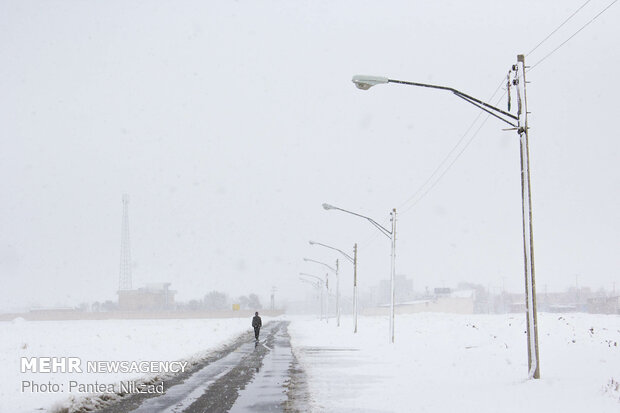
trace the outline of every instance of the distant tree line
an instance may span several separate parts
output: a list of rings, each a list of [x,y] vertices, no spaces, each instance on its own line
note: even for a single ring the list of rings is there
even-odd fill
[[[207,311],[213,311],[232,310],[232,304],[239,304],[241,310],[257,310],[262,309],[259,297],[255,294],[250,294],[247,296],[242,296],[232,299],[225,293],[217,291],[211,291],[204,296],[202,300],[193,299],[186,303],[178,303],[179,309],[184,309],[192,311],[206,310]]]
[[[184,302],[176,302],[176,310],[185,311],[217,311],[232,310],[232,304],[239,304],[241,310],[258,310],[262,309],[259,297],[255,294],[250,294],[246,296],[242,296],[231,299],[227,294],[217,291],[211,291],[204,296],[203,299],[195,299]],[[118,303],[110,300],[103,302],[96,301],[92,303],[82,303],[74,308],[77,310],[87,312],[108,312],[118,310]]]
[[[107,312],[114,311],[118,309],[118,303],[110,300],[106,300],[108,301],[102,302],[96,301],[90,304],[85,302],[78,305],[75,309],[80,311],[89,312]]]

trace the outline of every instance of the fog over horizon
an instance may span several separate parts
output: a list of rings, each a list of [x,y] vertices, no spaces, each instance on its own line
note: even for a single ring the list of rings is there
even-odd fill
[[[520,175],[518,135],[493,118],[447,92],[390,84],[359,91],[350,80],[358,73],[453,87],[505,109],[505,75],[521,53],[529,66],[541,62],[527,73],[535,261],[538,292],[580,286],[620,290],[620,178],[618,129],[615,124],[620,61],[618,7],[611,8],[554,53],[544,58],[609,4],[594,0],[543,44],[527,54],[584,2],[571,0],[562,3],[489,1],[285,2],[113,1],[101,2],[1,1],[0,130],[0,278],[0,311],[117,299],[121,242],[122,194],[129,194],[133,288],[156,282],[170,282],[178,301],[198,299],[214,289],[235,297],[255,293],[266,307],[272,286],[277,287],[276,300],[302,300],[311,287],[297,279],[300,271],[324,276],[323,267],[301,260],[305,257],[332,263],[339,255],[308,243],[309,239],[352,252],[353,243],[359,243],[359,281],[361,293],[390,276],[390,246],[388,240],[365,220],[320,207],[325,202],[368,216],[387,226],[391,209],[397,207],[396,273],[412,278],[415,291],[467,282],[518,292],[524,291]],[[351,295],[352,265],[341,260],[341,293]]]

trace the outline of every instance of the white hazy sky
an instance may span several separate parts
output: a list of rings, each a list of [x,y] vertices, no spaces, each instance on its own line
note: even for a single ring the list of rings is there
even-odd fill
[[[272,285],[279,287],[279,296],[294,299],[309,287],[297,280],[298,271],[322,273],[320,268],[301,259],[334,260],[336,255],[307,243],[310,239],[350,250],[354,242],[360,243],[360,285],[365,289],[389,275],[389,242],[364,220],[321,208],[323,201],[367,215],[386,224],[391,207],[405,212],[398,219],[397,273],[413,277],[415,289],[468,281],[522,292],[523,270],[518,138],[496,119],[489,119],[438,184],[413,209],[409,201],[476,119],[479,110],[445,92],[394,85],[379,86],[364,93],[349,81],[357,73],[452,86],[485,100],[490,98],[520,53],[527,53],[581,5],[584,1],[469,1],[31,1],[1,0],[0,5],[0,273],[0,308],[64,304],[115,298],[119,275],[122,193],[129,193],[134,286],[169,280],[181,300],[197,298],[214,289],[234,295],[257,293],[265,300]],[[576,283],[610,289],[619,278],[620,137],[617,129],[620,6],[615,5],[530,73],[528,91],[536,269],[538,289],[562,290]],[[610,3],[594,0],[525,60],[534,65]],[[343,263],[342,288],[351,289],[350,265]],[[458,150],[473,136],[468,133]]]

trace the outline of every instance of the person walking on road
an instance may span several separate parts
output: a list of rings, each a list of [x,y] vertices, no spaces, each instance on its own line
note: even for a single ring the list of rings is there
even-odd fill
[[[252,320],[252,327],[254,328],[255,338],[258,342],[260,329],[262,326],[262,321],[260,317],[258,312],[255,312],[255,315]]]

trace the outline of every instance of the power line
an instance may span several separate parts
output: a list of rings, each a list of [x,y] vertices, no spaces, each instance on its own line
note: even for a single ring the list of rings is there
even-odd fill
[[[458,149],[461,144],[485,112],[480,112],[458,141],[452,148],[442,161],[425,182],[416,190],[414,194],[401,204],[398,209],[405,207],[410,201],[415,200],[415,201],[398,215],[402,215],[414,207],[418,203],[433,189],[452,167],[468,147],[487,121],[490,115],[485,118],[482,123],[446,168],[440,173],[438,178],[425,190],[424,190],[441,169],[449,160],[454,152]],[[374,233],[360,243],[358,243],[358,247],[371,245],[378,237],[379,233]],[[491,96],[489,100],[493,99],[504,83],[505,79],[503,79]],[[505,96],[506,92],[498,99],[498,103]],[[385,226],[387,223],[387,219],[380,223]],[[416,199],[416,197],[420,192],[422,194]]]
[[[454,164],[475,137],[489,117],[485,118],[482,125],[477,130],[464,147],[441,174],[438,179],[434,181],[428,189],[424,190],[424,187],[428,185],[450,158],[456,149],[459,147],[463,140],[469,133],[482,114],[481,112],[475,119],[466,131],[424,183],[418,189],[415,193],[399,206],[399,209],[403,208],[406,204],[415,199],[418,194],[422,192],[422,195],[403,211],[400,214],[401,216],[422,200],[437,184]],[[537,49],[589,3],[592,0],[587,0],[555,29],[541,41],[531,50],[526,54],[528,55]],[[533,66],[530,70],[549,56],[567,42],[579,32],[593,21],[614,4],[618,0],[615,0],[568,39]],[[503,78],[499,85],[489,100],[492,100],[503,84],[504,80]]]
[[[447,162],[451,156],[456,150],[460,145],[464,139],[469,133],[484,112],[479,112],[479,113],[474,120],[470,125],[465,132],[440,163],[435,169],[429,176],[425,182],[408,198],[400,205],[399,204],[398,209],[403,208],[406,204],[415,199],[418,194],[423,191],[424,188],[433,178]]]
[[[619,0],[614,0],[606,7],[585,24],[572,35],[558,46],[532,66],[529,68],[529,72],[541,63],[558,50],[578,34],[595,20],[606,11],[614,4]]]
[[[410,210],[416,205],[433,189],[456,162],[471,143],[476,137],[482,128],[486,123],[491,115],[488,114],[487,116],[473,134],[449,165],[431,185],[431,186],[426,189],[417,200],[400,213],[401,216]],[[502,100],[505,95],[505,93],[499,98],[498,102]],[[475,123],[480,117],[483,113],[481,112],[474,122]]]
[[[480,112],[456,144],[429,177],[418,189],[414,194],[414,195],[407,199],[399,208],[400,209],[404,208],[409,202],[414,201],[411,205],[407,206],[400,214],[401,216],[408,211],[420,201],[443,177],[454,164],[469,145],[471,139],[466,143],[464,147],[441,173],[440,173],[438,178],[432,183],[428,189],[424,190],[424,188],[428,185],[447,162],[455,151],[460,145],[464,139],[469,133],[485,112]],[[416,196],[421,193],[421,194],[416,200]],[[477,132],[473,135],[477,134]]]
[[[584,7],[592,0],[588,0],[574,12],[546,37],[540,42],[531,50],[525,55],[527,56],[537,49],[540,46],[554,34],[566,23],[574,16]]]
[[[444,158],[427,179],[411,196],[397,208],[401,209],[410,202],[414,202],[399,214],[402,215],[410,210],[424,198],[437,184],[445,175],[467,148],[488,119],[487,117],[458,154],[443,171],[436,180],[432,182],[433,179],[442,169],[480,118],[483,113],[480,113],[461,137]],[[532,66],[529,71],[541,63],[564,45],[611,7],[619,0],[614,0],[600,12],[557,47]],[[587,0],[555,29],[526,54],[529,55],[537,49],[588,4],[592,0]],[[491,101],[503,84],[504,80],[503,78],[499,85],[489,100]],[[431,182],[433,183],[426,190],[423,189]],[[421,193],[418,199],[416,198]]]
[[[444,165],[449,161],[453,154],[458,148],[484,113],[480,112],[460,138],[440,163],[422,185],[408,198],[397,207],[400,209],[404,207],[413,200],[415,200],[419,193],[423,192],[422,196],[415,201],[413,205],[417,204],[429,191],[429,190],[424,191],[424,189],[441,170]],[[442,178],[464,151],[464,149],[457,154],[456,158],[452,161],[448,167],[431,186],[431,188],[435,186],[438,181]],[[500,89],[504,83],[505,79],[503,78],[488,100],[492,100]],[[401,215],[412,208],[408,207]],[[465,149],[469,144],[470,140],[465,146]]]
[[[432,182],[433,179],[448,161],[483,114],[484,113],[480,113],[457,142],[431,174],[427,180],[405,201],[399,206],[399,210],[412,201],[414,202],[405,208],[400,214],[401,216],[412,209],[416,205],[432,190],[447,173],[469,146],[485,124],[489,117],[487,116],[482,123],[455,157],[443,171],[441,172],[436,180]],[[532,69],[541,63],[558,50],[606,11],[619,0],[614,0],[607,6],[562,43],[532,66],[530,67],[528,71]],[[529,55],[537,49],[562,27],[587,5],[592,0],[587,0],[555,29],[526,54]],[[358,245],[362,247],[375,241],[378,235],[375,233]],[[492,100],[504,83],[504,77],[494,92],[489,100]],[[505,91],[498,101],[499,102],[506,95]],[[433,183],[425,190],[423,189],[431,182]],[[383,225],[387,222],[383,220]],[[417,200],[416,198],[421,193]]]

